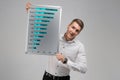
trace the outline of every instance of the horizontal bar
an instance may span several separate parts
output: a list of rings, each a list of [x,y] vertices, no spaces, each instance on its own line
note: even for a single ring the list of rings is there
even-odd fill
[[[47,32],[34,32],[34,34],[47,34]]]
[[[57,11],[59,10],[55,9],[46,8],[46,10],[53,11]]]
[[[59,11],[57,9],[45,8],[35,8],[35,10],[43,10],[54,11]]]
[[[53,19],[55,17],[45,16],[42,18],[48,18]]]
[[[41,45],[37,42],[31,42],[33,43],[29,43],[28,45]]]
[[[42,40],[38,39],[30,39],[30,41],[34,41],[33,42],[35,41],[38,42]],[[33,35],[32,36],[33,38]]]
[[[29,19],[29,21],[37,21],[35,22],[39,21],[38,22],[42,20],[43,23],[44,22],[50,22],[50,20],[48,19],[43,19],[45,20],[41,19],[37,19],[33,18],[34,19]]]
[[[43,38],[45,36],[34,36],[34,38]]]
[[[34,24],[34,26],[47,26],[47,24]]]
[[[34,28],[34,30],[47,30],[47,28]]]
[[[36,49],[38,47],[33,47],[31,48]]]
[[[33,40],[34,43],[40,42],[40,40]]]
[[[34,12],[32,13],[39,14],[43,14],[54,15],[54,13],[46,12]]]
[[[47,16],[34,16],[34,18],[44,18],[53,19],[53,17]],[[32,16],[31,15],[31,17],[32,17]]]
[[[51,22],[48,20],[34,20],[34,22]]]
[[[33,45],[41,45],[38,43],[33,43]]]
[[[46,8],[35,8],[35,10],[46,10]]]

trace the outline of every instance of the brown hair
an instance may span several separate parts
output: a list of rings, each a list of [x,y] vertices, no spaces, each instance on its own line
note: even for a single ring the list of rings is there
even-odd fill
[[[74,19],[73,19],[71,23],[68,25],[70,25],[74,22],[75,22],[81,27],[81,31],[84,27],[84,24],[82,20],[80,19],[76,19],[78,18]]]

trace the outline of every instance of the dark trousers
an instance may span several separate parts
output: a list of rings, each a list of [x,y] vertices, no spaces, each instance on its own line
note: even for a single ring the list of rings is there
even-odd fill
[[[45,71],[44,75],[43,76],[43,80],[70,80],[70,76],[69,75],[67,76],[55,76]]]

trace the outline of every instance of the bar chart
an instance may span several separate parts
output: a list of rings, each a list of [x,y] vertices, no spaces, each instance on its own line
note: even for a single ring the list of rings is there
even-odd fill
[[[59,31],[60,27],[61,19],[62,8],[59,6],[43,5],[32,5],[29,11],[28,16],[27,30],[26,41],[26,51],[24,52],[28,53],[44,55],[54,55],[57,51],[58,53],[59,45]]]

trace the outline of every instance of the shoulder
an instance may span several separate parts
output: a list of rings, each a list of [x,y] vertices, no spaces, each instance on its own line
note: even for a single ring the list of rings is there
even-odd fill
[[[84,46],[84,44],[79,40],[75,40],[75,43],[79,46]]]
[[[77,40],[75,40],[76,45],[80,48],[78,49],[84,51],[85,49],[84,45],[81,41]]]

